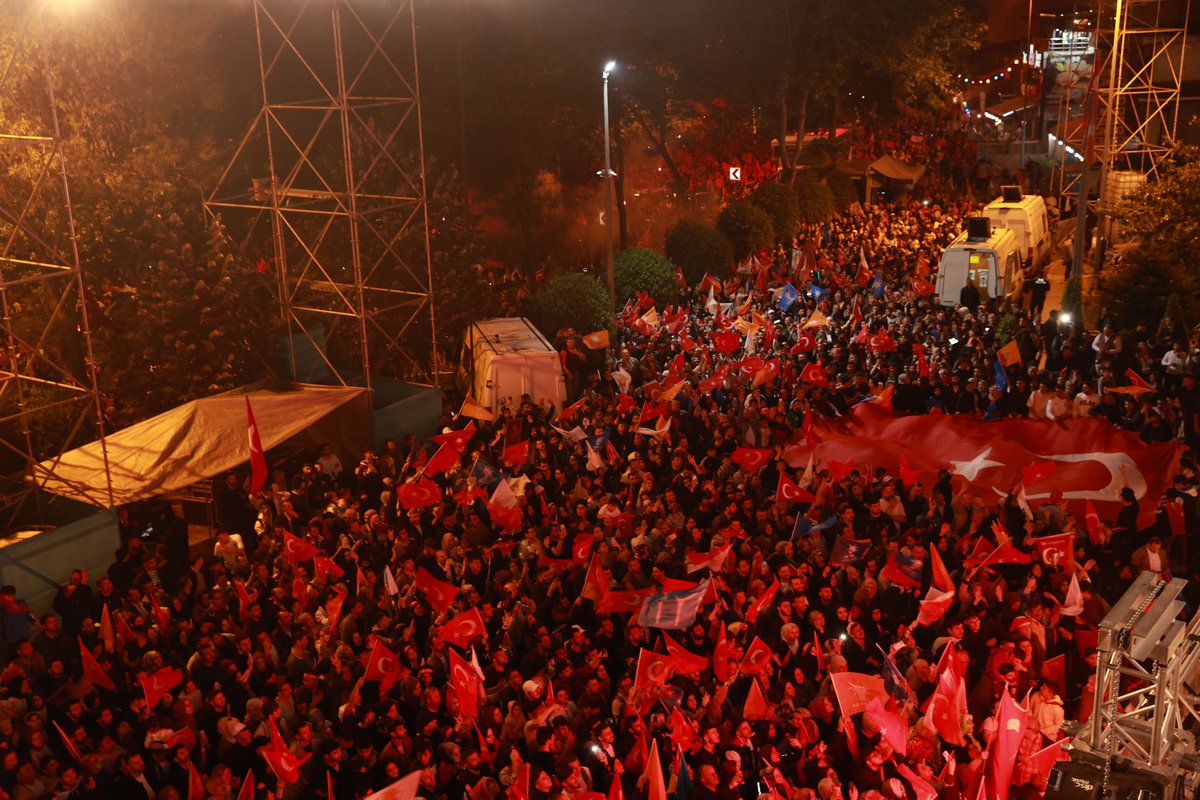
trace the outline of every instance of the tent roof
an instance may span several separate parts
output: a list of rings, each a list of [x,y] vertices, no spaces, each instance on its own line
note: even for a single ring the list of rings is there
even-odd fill
[[[925,164],[910,165],[893,156],[887,155],[874,161],[869,167],[869,171],[877,172],[889,178],[906,181],[915,181],[925,173]]]
[[[1008,115],[1028,107],[1032,107],[1036,104],[1022,96],[1015,97],[1001,101],[987,108],[986,111],[997,117],[1005,118]]]
[[[285,391],[241,390],[195,400],[107,436],[103,442],[108,455],[112,486],[112,501],[108,496],[100,440],[62,454],[56,466],[52,460],[41,462],[34,467],[34,477],[44,490],[104,508],[136,502],[183,489],[196,482],[222,473],[249,461],[245,396],[249,396],[264,450],[277,446],[368,393],[363,388],[295,385]],[[362,424],[369,422],[368,408],[362,406]]]

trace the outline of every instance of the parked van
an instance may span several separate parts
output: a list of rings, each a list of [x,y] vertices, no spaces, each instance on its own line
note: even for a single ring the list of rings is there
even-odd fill
[[[539,330],[528,319],[515,317],[484,320],[473,323],[465,333],[460,371],[460,381],[463,389],[480,404],[495,412],[503,399],[518,402],[523,394],[528,394],[536,404],[545,399],[561,409],[566,399],[566,385],[559,354]]]
[[[1024,279],[1021,263],[1021,257],[1016,234],[1007,228],[992,228],[985,217],[968,218],[968,229],[960,234],[943,252],[937,273],[936,290],[942,305],[952,307],[959,301],[961,291],[969,280],[975,283],[983,300],[1010,295],[1020,295]]]
[[[1049,255],[1052,245],[1052,237],[1044,198],[1038,195],[1021,195],[1019,187],[1005,185],[1002,189],[1003,195],[985,206],[982,213],[989,219],[993,227],[1008,228],[1016,235],[1022,259],[1031,263],[1034,268],[1041,266]]]

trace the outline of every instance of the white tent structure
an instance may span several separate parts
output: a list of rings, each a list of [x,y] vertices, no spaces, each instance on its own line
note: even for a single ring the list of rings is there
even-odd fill
[[[106,509],[179,491],[203,479],[210,478],[249,462],[248,428],[245,397],[249,395],[264,451],[301,436],[309,446],[327,441],[346,456],[370,442],[371,415],[368,391],[358,387],[333,387],[298,384],[281,391],[243,389],[195,400],[105,437],[104,444],[108,452],[111,497],[99,440],[70,451],[55,459],[36,464],[31,480],[46,491]]]

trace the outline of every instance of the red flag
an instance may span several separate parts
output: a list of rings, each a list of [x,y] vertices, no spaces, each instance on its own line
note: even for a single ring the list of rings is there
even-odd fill
[[[823,441],[817,433],[815,427],[816,412],[810,408],[805,412],[802,427],[805,438],[805,443],[810,449],[814,448]]]
[[[829,460],[828,467],[832,478],[835,482],[839,482],[848,477],[857,467],[856,461],[852,458],[847,462],[833,460]]]
[[[397,656],[377,638],[369,656],[363,676],[365,680],[381,682],[381,691],[386,693],[387,689],[400,677],[401,670]]]
[[[250,452],[251,473],[250,496],[256,496],[266,482],[268,475],[268,469],[261,440],[251,405],[250,398],[245,395],[248,429],[248,440]]]
[[[813,633],[813,646],[819,672],[827,672],[827,666],[822,644],[819,639],[818,635],[815,630]]]
[[[756,636],[747,650],[739,667],[739,672],[750,675],[756,675],[762,672],[770,662],[772,651],[768,645]]]
[[[670,737],[676,746],[686,751],[694,750],[701,744],[697,730],[695,725],[681,713],[678,707],[672,710],[669,720],[670,730]]]
[[[670,679],[673,670],[672,661],[669,657],[641,648],[638,659],[633,687],[634,691],[652,686],[662,686]]]
[[[649,757],[646,764],[645,773],[648,781],[647,792],[647,800],[667,800],[667,793],[657,745],[657,739],[653,739],[651,746]]]
[[[852,328],[857,328],[861,326],[864,318],[861,311],[860,300],[859,296],[855,296],[851,316],[851,324]]]
[[[929,378],[931,373],[929,365],[926,356],[926,349],[924,345],[913,342],[912,347],[917,364],[919,375],[924,378]]]
[[[901,455],[899,462],[899,471],[902,484],[907,488],[917,484],[922,473],[922,470],[916,469],[912,469],[909,465],[905,456]]]
[[[889,743],[893,750],[903,755],[907,755],[907,743],[909,735],[909,727],[904,717],[886,709],[882,701],[877,697],[872,697],[864,710],[865,715],[879,730],[883,739]]]
[[[789,352],[792,356],[803,354],[811,351],[816,348],[816,341],[814,335],[809,331],[800,331],[797,336],[797,340]]]
[[[467,426],[461,429],[433,435],[429,439],[441,445],[449,445],[455,450],[461,453],[467,446],[477,429],[473,420]]]
[[[1061,566],[1071,573],[1075,562],[1074,553],[1074,537],[1070,532],[1048,536],[1029,539],[1039,560],[1044,564],[1054,567]]]
[[[751,472],[755,472],[766,464],[771,458],[774,453],[772,449],[744,447],[736,448],[730,459],[734,463],[739,465]]]
[[[769,713],[769,707],[756,678],[752,678],[748,694],[743,706],[742,717],[746,720],[756,720],[766,718]]]
[[[649,402],[645,402],[639,415],[638,422],[639,425],[647,421],[656,419],[669,414],[669,409],[666,403],[659,403],[652,406]]]
[[[396,500],[407,510],[435,505],[441,500],[442,490],[437,484],[423,477],[415,482],[405,483],[396,487],[395,492]]]
[[[631,396],[624,393],[619,394],[617,403],[619,413],[624,414],[636,407],[636,400]]]
[[[313,556],[313,566],[315,575],[335,578],[340,578],[344,576],[345,570],[333,560],[323,555],[318,555]]]
[[[1057,692],[1063,692],[1066,688],[1066,663],[1064,654],[1060,654],[1043,662],[1041,671],[1042,677],[1052,684]]]
[[[1124,376],[1130,380],[1131,385],[1138,388],[1148,390],[1152,390],[1152,388],[1148,382],[1139,374],[1131,368],[1127,368],[1124,373]]]
[[[883,679],[879,676],[853,672],[831,673],[830,678],[843,714],[848,716],[865,711],[872,699],[878,699],[881,704],[886,702],[889,697]]]
[[[1000,705],[997,714],[997,730],[989,750],[985,773],[989,789],[988,796],[1000,800],[1007,800],[1014,768],[1027,725],[1028,711],[1017,704],[1007,691],[1002,691],[1000,699]]]
[[[824,388],[830,388],[828,376],[824,368],[819,364],[807,364],[801,372],[800,378],[805,382]]]
[[[100,638],[104,643],[106,652],[112,653],[115,649],[116,639],[114,632],[114,628],[108,605],[106,602],[103,607],[99,627]]]
[[[518,467],[525,465],[529,461],[530,443],[528,439],[505,447],[502,453],[502,460],[507,466]]]
[[[915,294],[919,296],[928,296],[933,294],[936,290],[935,284],[929,281],[914,277],[911,282]]]
[[[478,719],[479,683],[479,677],[469,663],[454,650],[450,650],[449,655],[450,674],[449,679],[449,685],[458,697],[460,711],[465,719]]]
[[[1103,532],[1100,517],[1090,499],[1085,502],[1085,522],[1088,533],[1090,543],[1094,545],[1098,545],[1102,543]]]
[[[611,576],[601,567],[598,554],[593,554],[585,578],[581,596],[598,604],[610,590],[612,581]]]
[[[655,592],[653,587],[648,587],[641,589],[611,591],[604,595],[603,599],[597,603],[596,609],[597,613],[630,613],[637,614],[644,600]]]
[[[154,709],[163,696],[179,685],[183,678],[183,673],[179,670],[172,667],[163,667],[152,675],[142,674],[139,680],[142,686],[149,710]]]
[[[311,756],[309,752],[301,756],[294,755],[287,750],[279,750],[264,748],[261,753],[270,767],[280,781],[289,785],[297,782],[301,774],[301,768]]]
[[[933,585],[945,592],[956,592],[956,587],[935,545],[930,547],[931,561],[932,581]]]
[[[1064,748],[1071,741],[1070,736],[1066,738],[1055,742],[1029,756],[1028,763],[1035,775],[1040,775],[1043,781],[1047,779],[1055,763],[1070,759]]]
[[[64,746],[68,753],[79,765],[83,765],[84,759],[83,755],[74,741],[68,737],[57,721],[54,721],[53,724]]]
[[[742,345],[741,335],[737,332],[730,331],[715,333],[712,338],[716,350],[720,353],[726,354],[731,353],[739,349]]]
[[[718,681],[725,682],[730,678],[729,661],[734,654],[733,647],[727,640],[725,625],[723,621],[718,621],[715,638],[715,646],[713,658],[713,672]]]
[[[688,574],[706,568],[715,572],[719,571],[730,553],[732,545],[730,544],[713,551],[700,553],[690,552],[685,554],[685,559],[688,565],[686,570]]]
[[[236,800],[254,800],[255,784],[254,778],[252,770],[248,770],[246,775],[241,784]]]
[[[189,762],[188,767],[188,800],[205,800],[208,795],[205,785],[204,779],[193,763]]]
[[[763,595],[747,608],[746,615],[747,622],[753,623],[756,621],[761,612],[770,607],[780,587],[777,577],[773,583]]]
[[[450,607],[454,603],[460,588],[448,582],[442,581],[436,578],[423,567],[417,570],[415,577],[415,584],[422,592],[426,601],[435,612],[440,614]]]
[[[1183,507],[1181,503],[1175,500],[1168,500],[1165,504],[1166,515],[1168,520],[1169,527],[1172,537],[1183,536],[1186,532],[1185,517]]]
[[[445,471],[457,465],[461,459],[462,453],[456,446],[450,443],[446,443],[441,445],[432,458],[427,461],[424,470],[425,476],[433,476]]]
[[[941,591],[935,587],[931,586],[928,591],[925,599],[920,601],[920,607],[916,623],[917,625],[930,626],[945,615],[955,598],[955,591]]]
[[[94,684],[110,691],[115,691],[116,686],[112,679],[103,669],[90,651],[85,645],[81,637],[77,637],[80,650],[83,672],[84,676]]]
[[[787,477],[786,474],[780,473],[780,475],[775,502],[779,504],[794,502],[815,502],[815,496],[810,492],[801,488]]]
[[[486,631],[484,620],[478,608],[473,608],[448,621],[438,629],[436,636],[439,640],[444,641],[462,648],[467,648],[475,637],[485,635]]]
[[[318,548],[304,540],[290,533],[283,533],[284,547],[284,553],[288,560],[294,563],[300,563],[311,560],[320,552]]]
[[[688,674],[701,671],[707,667],[708,660],[705,656],[694,654],[673,639],[667,632],[663,630],[662,634],[668,654],[673,660],[673,667],[677,672]]]

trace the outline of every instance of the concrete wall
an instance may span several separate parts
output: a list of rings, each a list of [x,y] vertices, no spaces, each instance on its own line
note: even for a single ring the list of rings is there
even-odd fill
[[[86,569],[92,582],[103,575],[114,560],[114,553],[121,543],[116,511],[102,511],[50,530],[8,538],[0,544],[0,584],[11,584],[17,588],[17,597],[24,600],[35,613],[49,611],[59,586],[67,581],[72,570],[78,568]]]

